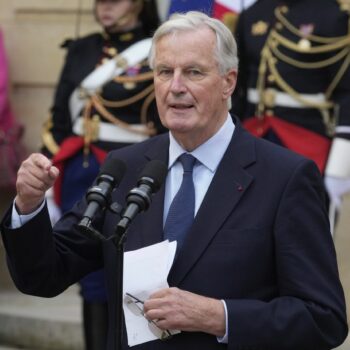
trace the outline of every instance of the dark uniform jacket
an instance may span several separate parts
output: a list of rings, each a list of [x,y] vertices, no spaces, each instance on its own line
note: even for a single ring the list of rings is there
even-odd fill
[[[141,27],[125,33],[112,34],[100,33],[92,34],[68,43],[68,52],[56,91],[53,105],[51,109],[51,116],[44,128],[43,135],[43,142],[46,150],[50,155],[58,153],[61,142],[73,135],[73,123],[69,105],[69,100],[72,93],[80,84],[84,78],[106,59],[109,59],[146,37]],[[128,69],[125,73],[104,85],[97,94],[101,109],[97,110],[93,105],[87,115],[95,132],[92,132],[92,143],[105,150],[110,150],[122,145],[117,142],[107,142],[99,140],[96,136],[99,121],[113,123],[111,116],[121,122],[129,124],[152,123],[156,129],[161,128],[155,104],[153,92],[153,76],[145,59],[142,63]]]
[[[282,120],[329,140],[335,135],[350,139],[350,133],[344,133],[339,126],[350,126],[350,68],[350,41],[348,12],[342,9],[337,0],[259,0],[241,14],[238,23],[236,33],[240,63],[237,88],[233,100],[233,111],[244,119],[257,115],[261,120],[276,117]],[[259,136],[265,136],[255,123],[252,131]],[[290,98],[281,103],[278,96],[281,92]],[[281,135],[274,135],[277,142],[286,145]],[[291,98],[298,106],[289,103]],[[322,103],[320,98],[321,93],[325,99]]]

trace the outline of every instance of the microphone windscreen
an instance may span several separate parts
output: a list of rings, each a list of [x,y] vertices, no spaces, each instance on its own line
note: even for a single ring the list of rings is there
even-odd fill
[[[153,160],[149,162],[148,162],[142,171],[140,175],[140,180],[142,180],[142,178],[148,178],[152,179],[152,188],[153,192],[157,192],[165,180],[168,171],[167,166],[165,163],[159,160]]]
[[[126,169],[126,164],[121,160],[114,158],[108,158],[102,165],[100,169],[99,176],[106,175],[110,176],[114,179],[114,183],[119,184],[123,177],[125,173]]]

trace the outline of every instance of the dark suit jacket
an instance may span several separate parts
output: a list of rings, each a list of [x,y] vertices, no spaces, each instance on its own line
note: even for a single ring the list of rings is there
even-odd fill
[[[219,166],[180,253],[171,270],[168,280],[169,284],[192,292],[226,301],[228,312],[228,345],[219,344],[213,335],[184,332],[167,341],[155,341],[134,347],[135,350],[160,349],[219,349],[246,350],[250,349],[303,350],[331,349],[343,341],[347,333],[344,297],[338,277],[335,253],[326,212],[322,179],[314,163],[271,143],[251,136],[237,122],[234,136]],[[2,228],[11,273],[19,289],[26,293],[48,297],[56,295],[87,273],[104,265],[106,269],[110,316],[109,350],[114,349],[116,328],[115,314],[116,276],[116,253],[112,243],[101,243],[90,240],[71,227],[80,220],[86,204],[83,200],[55,226],[53,236],[46,210],[16,231],[8,229],[9,211],[3,221]],[[150,159],[160,159],[167,162],[169,135],[161,135],[142,143],[113,152],[109,155],[126,161],[128,170],[120,186],[113,194],[113,198],[123,205],[127,192],[136,185],[139,172]],[[147,212],[139,214],[130,227],[127,234],[126,250],[137,249],[163,240],[162,224],[164,187],[154,195],[153,202]],[[94,226],[106,236],[111,236],[119,217],[107,211],[95,220]]]

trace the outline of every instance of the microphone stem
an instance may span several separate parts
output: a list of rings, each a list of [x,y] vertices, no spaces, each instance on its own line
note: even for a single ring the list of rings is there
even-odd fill
[[[116,281],[116,298],[115,311],[117,320],[116,341],[116,346],[115,350],[122,350],[122,346],[124,333],[123,306],[123,281],[124,251],[125,231],[122,227],[121,229],[118,224],[116,228],[117,237],[113,241],[116,247],[115,263],[117,268]]]
[[[91,219],[87,217],[82,217],[84,218],[80,221],[79,226],[90,227],[91,223]]]
[[[117,225],[116,230],[117,235],[118,239],[118,245],[124,243],[124,241],[125,233],[131,221],[129,218],[125,217],[123,217],[119,222]]]

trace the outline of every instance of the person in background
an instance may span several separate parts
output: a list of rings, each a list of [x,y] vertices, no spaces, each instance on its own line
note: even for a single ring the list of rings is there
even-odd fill
[[[43,146],[43,153],[50,157],[61,172],[54,191],[55,202],[52,201],[52,191],[47,194],[53,221],[57,221],[57,208],[63,213],[69,210],[77,200],[81,198],[93,182],[108,151],[145,140],[161,131],[154,98],[153,75],[147,64],[147,57],[150,45],[150,37],[159,24],[157,9],[154,0],[96,0],[94,7],[95,18],[102,28],[102,32],[89,35],[68,43],[68,51],[57,88],[49,120],[45,123],[42,134]],[[105,347],[107,328],[107,305],[104,278],[104,271],[100,270],[86,277],[80,282],[83,301],[83,318],[86,349],[99,350]]]
[[[314,160],[325,177],[325,183],[330,200],[330,212],[340,208],[342,195],[350,190],[350,112],[350,46],[349,3],[342,0],[325,0],[321,2],[317,0],[259,0],[240,15],[236,31],[241,65],[238,80],[238,86],[233,97],[233,111],[241,117],[246,128],[256,136],[268,139]]]
[[[161,330],[179,330],[171,337],[155,339],[135,346],[138,350],[156,349],[163,350],[208,350],[231,349],[288,350],[331,349],[343,343],[348,331],[344,295],[339,279],[335,252],[325,205],[325,194],[320,172],[313,161],[272,143],[253,136],[242,127],[237,117],[229,114],[231,97],[236,84],[238,64],[236,43],[230,30],[220,21],[198,11],[173,16],[159,27],[154,35],[149,61],[154,71],[155,92],[160,119],[169,132],[109,153],[107,165],[113,160],[126,164],[126,172],[116,191],[112,191],[112,201],[125,206],[130,189],[138,182],[139,170],[151,163],[164,163],[165,183],[153,196],[151,208],[135,217],[128,228],[125,251],[132,251],[167,240],[177,241],[176,256],[167,278],[170,287],[152,290],[149,297],[137,304],[141,310],[134,316],[148,319],[144,326],[147,330],[151,324]],[[20,290],[26,293],[43,296],[55,296],[88,272],[106,266],[110,322],[108,337],[108,350],[116,348],[117,316],[116,250],[112,241],[114,229],[126,217],[107,210],[97,212],[93,219],[94,227],[105,239],[103,243],[91,240],[76,227],[88,206],[85,197],[52,228],[46,207],[45,192],[57,179],[59,171],[45,155],[37,153],[30,156],[22,165],[18,173],[17,196],[0,224],[12,277]],[[149,282],[147,276],[136,286],[140,292],[147,288]],[[134,338],[135,332],[123,337],[122,349],[129,349],[127,338]]]
[[[22,124],[17,121],[10,104],[9,93],[9,86],[8,65],[5,48],[3,33],[0,28],[0,191],[8,192],[11,191],[15,191],[16,183],[16,175],[21,163],[28,154],[22,142],[23,140],[24,128]]]
[[[4,130],[8,129],[11,125],[13,118],[9,103],[8,96],[8,68],[3,35],[1,28],[0,30],[0,107],[1,125]]]

